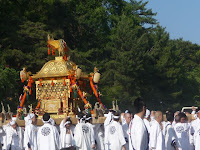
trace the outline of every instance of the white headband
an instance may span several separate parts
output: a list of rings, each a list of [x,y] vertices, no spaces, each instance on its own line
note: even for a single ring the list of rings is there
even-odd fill
[[[126,109],[125,114],[130,112],[127,110]]]
[[[119,119],[121,117],[117,116],[113,116],[114,119]]]
[[[17,123],[13,120],[11,120],[10,123],[11,126]]]
[[[51,117],[48,121],[44,121],[42,118],[42,122],[44,123],[49,123],[51,120],[50,121]]]
[[[30,116],[30,120],[31,119],[36,115],[32,113],[28,115]]]
[[[87,118],[85,119],[88,120],[89,120],[93,117],[89,117]]]
[[[71,121],[66,121],[64,125],[64,126],[68,124],[71,124]]]

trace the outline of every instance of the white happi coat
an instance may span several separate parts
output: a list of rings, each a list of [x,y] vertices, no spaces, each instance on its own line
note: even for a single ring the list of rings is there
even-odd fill
[[[167,122],[166,126],[165,127],[165,134],[164,132],[165,140],[165,150],[174,150],[174,147],[173,145],[175,142],[178,147],[177,143],[178,145],[176,134],[172,125],[170,122]]]
[[[105,145],[105,149],[108,150],[121,150],[123,145],[127,144],[126,143],[124,136],[122,127],[119,122],[113,121],[111,122],[113,123],[111,123],[106,127],[105,132],[105,142],[104,140]]]
[[[144,118],[143,120],[149,134],[150,134],[150,122],[146,119]]]
[[[129,150],[129,125],[126,123],[125,122],[122,126],[123,131],[125,140],[126,142],[125,146],[126,150]]]
[[[67,129],[66,128],[64,125],[64,121],[63,120],[60,124],[60,137],[61,143],[60,144],[60,148],[67,148],[73,146],[75,146],[75,144],[73,132],[72,128],[70,126],[70,134],[65,134],[67,133]]]
[[[149,144],[151,149],[156,150],[165,150],[165,141],[164,136],[159,123],[155,120],[152,124],[150,134],[150,140]]]
[[[29,147],[27,146],[30,145],[30,148],[33,150],[37,150],[37,130],[38,130],[36,125],[30,124],[25,127],[24,138],[24,146],[25,150],[28,150]]]
[[[191,122],[191,126],[190,131],[191,135],[194,135],[197,130],[199,129],[200,123],[200,119],[198,118],[196,119],[195,120]]]
[[[37,138],[38,150],[59,150],[60,145],[60,141],[59,134],[55,126],[54,126],[49,123],[45,123],[42,127],[39,128]]]
[[[6,145],[7,147],[6,142],[6,130],[9,129],[10,125],[9,123],[5,125],[4,124],[2,128],[3,128],[4,135],[3,133],[2,136],[2,142],[3,144],[2,148],[3,150],[6,149]]]
[[[92,145],[95,144],[94,138],[92,137],[92,133],[91,129],[87,124],[83,123],[78,123],[80,124],[77,124],[74,130],[74,137],[76,148],[78,150],[92,150]]]
[[[22,150],[23,148],[23,129],[22,131],[21,127],[17,127],[15,131],[15,129],[12,128],[14,127],[8,126],[6,129],[6,139],[5,141],[6,149],[9,149],[11,147],[12,150]]]
[[[147,129],[144,123],[143,119],[141,119],[138,115],[134,115],[134,117],[132,121],[130,122],[129,129],[129,149],[131,150],[135,149],[133,150],[147,150],[148,148],[149,137]]]
[[[95,137],[96,145],[97,150],[104,150],[105,149],[104,146],[104,128],[103,124],[96,124],[94,128]]]
[[[197,129],[194,135],[194,142],[195,150],[200,150],[200,127],[198,127],[198,131]]]
[[[177,123],[174,127],[174,129],[178,139],[177,138],[178,142],[178,149],[181,150],[190,150],[189,135],[189,127],[187,123]]]

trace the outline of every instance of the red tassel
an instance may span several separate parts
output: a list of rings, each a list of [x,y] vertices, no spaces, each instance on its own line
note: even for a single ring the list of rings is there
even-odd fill
[[[24,83],[24,79],[22,77],[21,82]]]
[[[64,78],[64,82],[63,85],[66,86],[66,84],[65,79],[67,78]]]
[[[54,83],[52,79],[51,85],[54,86]]]
[[[42,79],[38,80],[40,81],[39,85],[42,86],[42,82],[41,84]]]
[[[64,48],[65,52],[67,52],[67,47],[65,43]]]
[[[47,47],[48,47],[48,55],[52,54],[50,52],[49,43]]]
[[[55,55],[55,50],[52,50],[52,55]]]
[[[63,58],[66,62],[67,60],[67,55],[65,54]]]
[[[25,92],[22,99],[20,106],[21,107],[23,107],[24,101],[25,103],[26,96],[26,92]]]
[[[30,96],[32,93],[32,91],[30,87],[29,94]]]
[[[50,53],[50,49],[48,47],[48,55],[52,54]]]

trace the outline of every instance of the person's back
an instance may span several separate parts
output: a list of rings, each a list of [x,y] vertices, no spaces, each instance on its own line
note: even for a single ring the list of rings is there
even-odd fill
[[[123,132],[122,127],[117,121],[113,121],[113,122],[109,124],[105,131],[105,149],[108,150],[121,150],[122,148],[126,143]]]
[[[38,135],[38,150],[57,150],[59,149],[59,145],[57,141],[59,141],[59,134],[56,128],[57,127],[51,126],[53,125],[46,123],[48,124],[45,124],[41,127],[39,128]]]
[[[175,150],[176,147],[177,149],[177,139],[176,134],[172,125],[172,123],[174,119],[174,114],[171,112],[167,112],[166,115],[167,121],[168,121],[165,126],[165,130],[164,134],[165,138],[165,149],[168,150]]]
[[[95,126],[94,130],[95,136],[96,146],[97,150],[104,150],[105,149],[104,146],[104,125],[102,124],[95,124]]]
[[[179,119],[178,123],[174,126],[174,129],[176,133],[179,146],[178,145],[179,149],[180,150],[188,150],[190,149],[189,136],[189,128],[188,123],[185,122],[186,118],[186,115],[184,113],[180,113],[179,115]]]
[[[49,114],[44,114],[43,118],[44,122],[44,125],[39,128],[37,138],[38,150],[59,150],[60,142],[59,134],[55,126],[51,125],[50,120],[50,118]]]
[[[140,150],[147,150],[148,148],[149,137],[148,132],[143,120],[144,116],[146,112],[146,106],[142,99],[141,98],[137,98],[134,102],[134,106],[136,113],[134,116],[134,117],[129,126],[129,149]]]
[[[156,111],[155,116],[155,120],[152,124],[150,131],[150,148],[153,150],[165,150],[165,141],[163,133],[161,128],[162,124],[161,122],[162,120],[162,112],[158,111]]]
[[[141,149],[147,150],[148,148],[148,132],[146,128],[142,119],[136,115],[134,115],[134,117],[130,124],[129,128],[130,130],[129,129],[130,134],[129,139],[129,148],[134,148],[136,150],[141,150],[139,149],[143,150]]]
[[[37,150],[37,125],[36,127],[37,121],[37,116],[35,114],[31,113],[32,114],[28,114],[26,118],[25,117],[26,123],[24,135],[24,146],[25,150],[29,150],[30,147],[31,149],[32,150]]]
[[[91,140],[92,133],[90,128],[87,124],[83,123],[78,123],[80,124],[77,124],[74,130],[74,138],[76,146],[76,149],[79,150],[91,150],[93,146],[94,142],[93,144]]]
[[[33,150],[37,150],[37,127],[32,124],[29,124],[31,125],[27,125],[25,128],[24,137],[24,145],[25,149],[31,148]]]
[[[199,143],[200,139],[200,129],[199,127],[197,131],[196,129],[196,132],[194,134],[194,142],[195,150],[200,150],[200,141]]]

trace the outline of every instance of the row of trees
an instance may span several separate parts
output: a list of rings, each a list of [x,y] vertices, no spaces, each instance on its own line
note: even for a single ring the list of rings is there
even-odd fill
[[[19,103],[18,98],[23,89],[20,86],[19,72],[25,65],[33,73],[40,70],[44,63],[55,58],[47,55],[46,38],[49,33],[57,39],[61,38],[65,40],[70,48],[71,60],[80,65],[84,71],[91,72],[95,65],[102,73],[100,85],[101,93],[103,94],[102,101],[107,107],[111,107],[111,101],[117,100],[122,110],[127,109],[132,109],[130,104],[139,96],[144,97],[149,108],[152,109],[179,109],[183,106],[190,105],[199,105],[200,95],[200,69],[199,65],[200,61],[200,46],[181,39],[173,40],[169,39],[169,33],[162,27],[157,22],[154,18],[156,14],[146,7],[147,2],[135,0],[128,1],[122,0],[89,0],[85,1],[67,0],[38,0],[34,1],[18,0],[0,0],[0,93],[0,97],[2,102],[10,104],[13,111]],[[90,102],[95,101],[94,97],[91,97]],[[31,99],[28,103],[32,103],[35,99]]]

